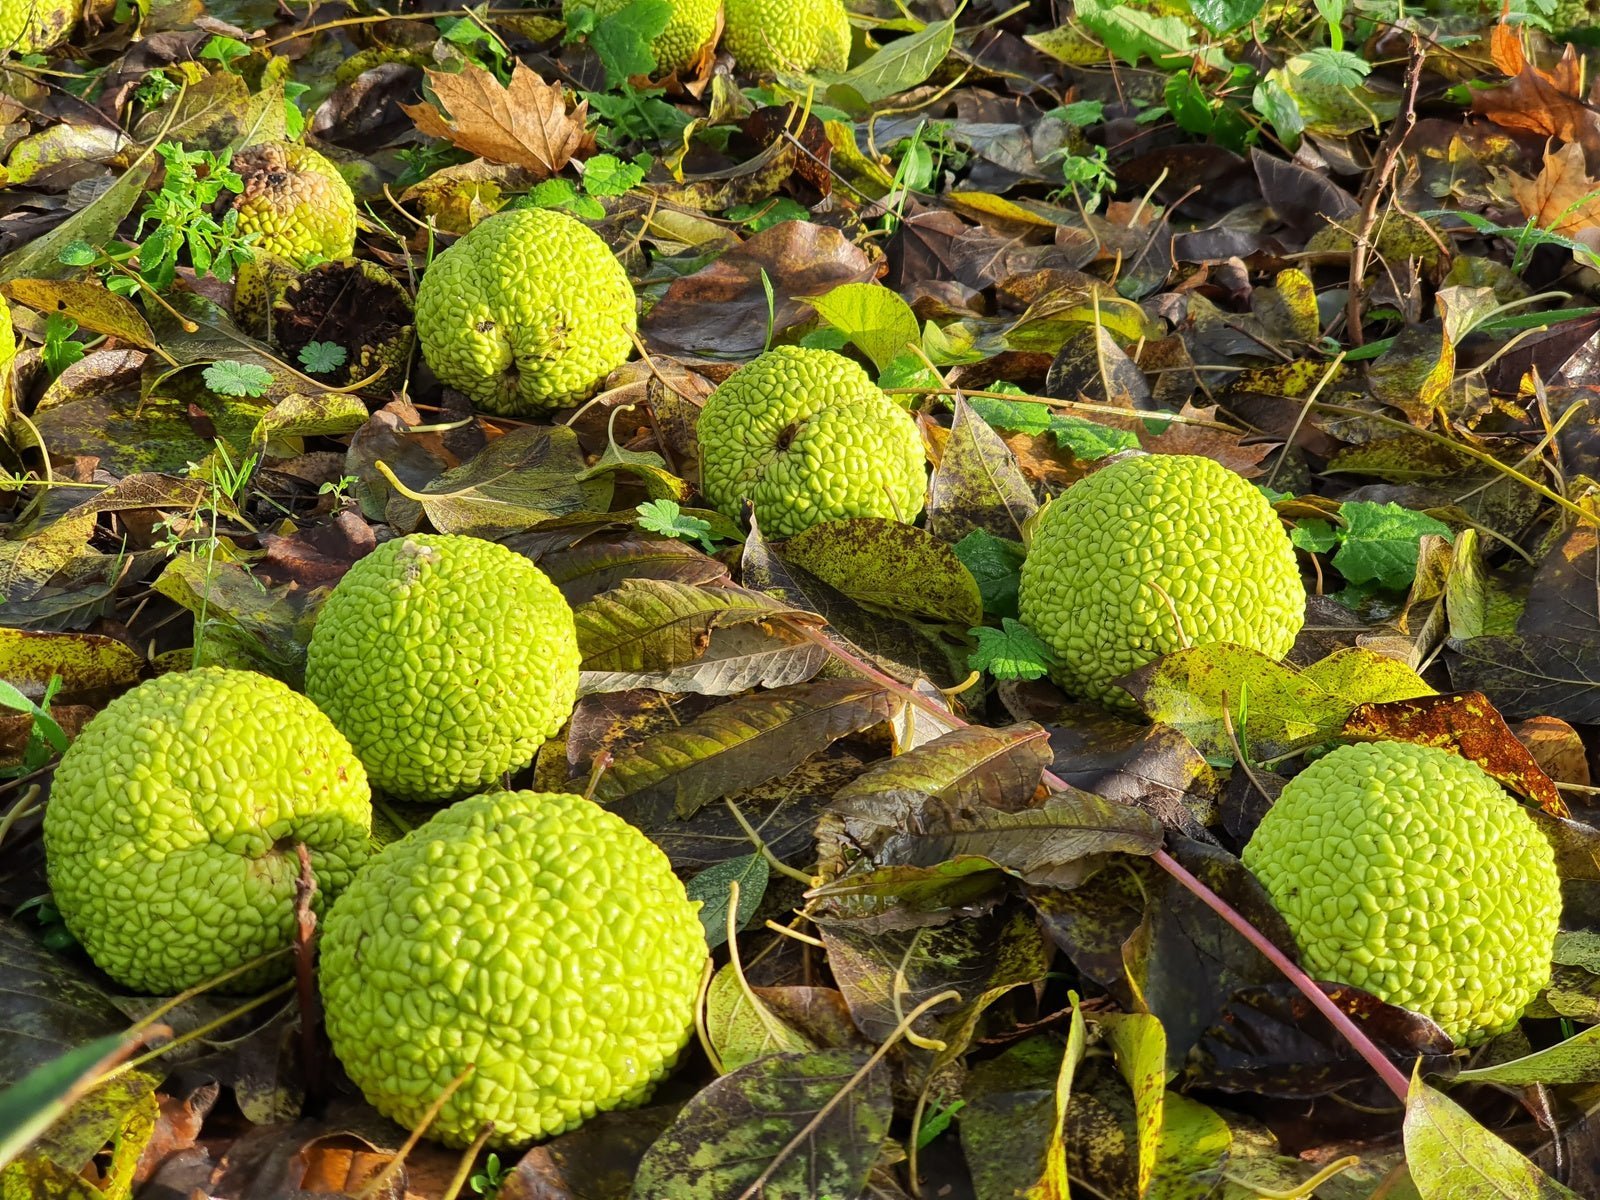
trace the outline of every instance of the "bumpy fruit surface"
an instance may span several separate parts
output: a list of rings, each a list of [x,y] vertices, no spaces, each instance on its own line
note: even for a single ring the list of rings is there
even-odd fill
[[[540,746],[564,724],[575,701],[580,659],[572,613],[561,593],[531,561],[497,544],[465,536],[413,534],[384,544],[353,566],[326,599],[307,650],[306,691],[353,744],[375,786],[398,798],[423,802],[447,801],[490,786],[504,773],[530,764]]]
[[[1549,841],[1516,802],[1476,764],[1444,750],[1406,743],[1382,742],[1340,747],[1293,778],[1264,818],[1241,856],[1286,919],[1314,978],[1358,986],[1388,1002],[1426,1014],[1463,1046],[1508,1030],[1548,978],[1561,904],[1559,882]]]
[[[51,49],[68,39],[77,23],[80,10],[79,0],[0,0],[0,51],[16,55],[37,53]]]
[[[253,249],[286,259],[301,270],[329,259],[347,258],[353,251],[356,228],[356,208],[352,191],[334,165],[319,152],[297,143],[275,142],[246,148],[233,157],[233,167],[244,179],[245,189],[234,201],[240,233],[259,233]]]
[[[736,519],[743,499],[751,500],[759,527],[767,537],[790,537],[817,523],[854,517],[879,517],[912,522],[922,510],[926,489],[924,453],[915,421],[874,384],[856,363],[830,351],[782,346],[763,354],[734,373],[707,399],[698,422],[702,491],[715,508]]]
[[[410,1128],[469,1063],[476,1068],[444,1105],[429,1134],[457,1147],[470,1144],[487,1120],[496,1124],[490,1145],[507,1146],[557,1134],[600,1112],[638,1105],[672,1066],[690,1037],[706,945],[697,912],[662,852],[633,826],[580,796],[510,791],[460,801],[378,853],[334,907],[322,938],[321,987],[332,1046],[352,1079],[379,1111]]]
[[[635,295],[625,271],[602,239],[574,217],[554,210],[522,209],[491,216],[437,257],[425,274],[417,294],[416,327],[425,359],[441,381],[469,396],[481,409],[503,415],[534,415],[587,397],[630,353],[637,322]]]
[[[723,45],[746,72],[758,74],[804,74],[816,71],[844,71],[848,64],[851,36],[848,14],[841,0],[726,0]]]
[[[653,41],[651,47],[660,74],[670,73],[688,65],[715,34],[721,0],[672,0],[670,17],[664,29]],[[633,0],[563,0],[564,17],[580,7],[593,9],[598,19],[603,20],[628,6]]]
[[[1291,647],[1304,619],[1305,595],[1291,543],[1266,499],[1239,476],[1210,459],[1195,456],[1145,455],[1114,462],[1069,488],[1042,513],[1021,572],[1019,602],[1022,620],[1052,648],[1059,663],[1052,677],[1069,692],[1117,708],[1131,708],[1130,698],[1113,681],[1161,656],[1191,645],[1230,641],[1280,659]]]
[[[101,969],[130,990],[163,994],[184,990],[294,941],[298,843],[307,845],[318,890],[312,905],[319,911],[348,884],[367,854],[371,812],[365,771],[346,741],[312,703],[271,678],[242,671],[206,668],[159,677],[125,693],[92,719],[63,757],[55,775],[43,827],[50,887],[67,927]],[[251,991],[289,972],[286,955],[221,987],[224,992]]]

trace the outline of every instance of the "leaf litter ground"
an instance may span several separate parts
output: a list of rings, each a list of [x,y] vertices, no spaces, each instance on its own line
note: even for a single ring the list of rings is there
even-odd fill
[[[15,1195],[792,1197],[1600,1196],[1600,907],[1589,768],[1600,710],[1600,547],[1596,546],[1600,361],[1600,108],[1590,87],[1588,17],[1552,0],[1487,7],[1204,0],[1155,5],[852,4],[852,65],[837,75],[757,79],[708,47],[664,80],[649,49],[669,6],[641,0],[601,20],[532,9],[90,3],[70,44],[4,63],[0,284],[20,337],[3,392],[0,665],[6,812],[0,832],[0,1178]],[[575,607],[585,675],[572,720],[521,782],[589,791],[660,844],[698,900],[716,956],[697,1045],[644,1110],[599,1118],[543,1146],[466,1163],[383,1122],[348,1086],[294,984],[245,1002],[202,994],[171,1004],[119,994],[74,946],[48,900],[38,828],[54,760],[109,697],[158,671],[217,661],[301,683],[306,643],[326,590],[381,539],[417,530],[491,537],[536,561]],[[1461,1053],[1428,1020],[1332,982],[1311,996],[1292,979],[1293,937],[1235,854],[1308,749],[1386,737],[1458,750],[1532,805],[1557,849],[1565,906],[1550,981],[1516,1031]],[[1312,591],[1305,631],[1283,664],[1235,646],[1192,647],[1130,678],[1137,720],[1076,706],[1047,682],[1047,648],[1017,617],[1024,527],[1042,502],[1126,450],[1210,456],[1261,487],[1289,529]],[[543,421],[489,418],[438,385],[413,349],[409,297],[434,250],[512,203],[564,209],[589,222],[622,258],[643,299],[639,352],[590,403]],[[920,524],[864,519],[775,543],[706,506],[697,489],[696,413],[737,362],[789,341],[848,353],[914,408],[934,467]],[[233,149],[303,136],[335,160],[364,205],[358,259],[307,271],[264,319],[232,294],[243,246],[224,216]],[[1440,694],[1396,701],[1389,683],[1409,665]],[[383,806],[385,837],[427,815]]]

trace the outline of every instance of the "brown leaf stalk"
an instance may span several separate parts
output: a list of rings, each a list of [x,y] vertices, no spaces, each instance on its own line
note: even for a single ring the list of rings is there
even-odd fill
[[[1414,34],[1411,40],[1402,107],[1385,141],[1377,167],[1369,176],[1360,197],[1360,223],[1356,229],[1352,252],[1346,315],[1346,335],[1352,347],[1362,346],[1361,307],[1362,285],[1368,262],[1381,199],[1397,167],[1403,143],[1416,123],[1416,103],[1425,56],[1421,40]]]

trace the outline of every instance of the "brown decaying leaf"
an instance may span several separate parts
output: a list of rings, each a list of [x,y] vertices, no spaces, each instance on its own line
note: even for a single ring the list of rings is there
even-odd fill
[[[1575,236],[1600,226],[1600,182],[1589,176],[1582,147],[1570,142],[1553,152],[1547,144],[1543,156],[1543,169],[1532,179],[1513,173],[1509,177],[1509,186],[1524,215],[1532,219],[1541,228],[1568,236]]]
[[[526,167],[539,179],[554,175],[574,157],[585,157],[596,149],[593,137],[585,130],[587,100],[568,111],[564,89],[558,84],[546,83],[520,61],[514,68],[510,86],[502,86],[491,72],[468,61],[460,73],[426,72],[429,87],[446,111],[427,103],[401,106],[423,133],[450,141],[467,152],[498,162]]]
[[[1499,713],[1482,693],[1470,692],[1452,695],[1432,696],[1380,704],[1363,704],[1348,717],[1342,735],[1360,740],[1385,740],[1408,741],[1452,750],[1480,765],[1486,772],[1512,790],[1529,798],[1552,816],[1565,817],[1570,813],[1554,784],[1525,745],[1518,741]]]
[[[1502,127],[1579,144],[1592,162],[1600,160],[1600,114],[1580,101],[1581,67],[1571,46],[1553,72],[1547,73],[1526,62],[1505,87],[1474,91],[1472,109]]]
[[[876,262],[837,230],[807,221],[783,221],[760,232],[694,274],[675,279],[641,324],[652,348],[753,357],[775,333],[812,318],[814,310],[800,299],[820,295],[843,283],[871,281],[876,272]],[[772,288],[774,307],[770,319],[762,272]]]

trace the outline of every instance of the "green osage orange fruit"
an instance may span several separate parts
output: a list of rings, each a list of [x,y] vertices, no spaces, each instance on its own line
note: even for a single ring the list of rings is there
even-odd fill
[[[1049,504],[1039,516],[1020,575],[1019,608],[1022,621],[1050,647],[1057,661],[1051,677],[1071,694],[1118,709],[1132,710],[1132,699],[1114,681],[1161,656],[1189,646],[1228,641],[1279,659],[1289,651],[1304,621],[1306,599],[1292,543],[1264,495],[1239,476],[1209,458],[1183,455],[1138,455],[1113,462],[1076,483]]]
[[[312,907],[318,912],[345,887],[367,856],[372,815],[366,775],[347,741],[311,702],[274,679],[249,672],[212,667],[160,676],[122,694],[87,724],[57,766],[43,824],[51,893],[67,927],[101,969],[126,988],[167,995],[207,982],[294,942],[300,844],[307,848],[317,888]],[[249,992],[289,973],[292,960],[286,953],[221,985],[224,992]]]
[[[468,536],[411,534],[385,543],[352,566],[323,604],[308,648],[305,690],[352,743],[375,787],[399,799],[440,803],[490,787],[503,775],[530,765],[540,746],[563,726],[575,702],[580,658],[572,612],[559,590],[531,561],[498,544]]]
[[[1380,742],[1341,746],[1305,769],[1284,788],[1241,854],[1288,923],[1313,978],[1358,986],[1384,1001],[1428,1015],[1459,1044],[1470,1046],[1509,1029],[1550,977],[1552,948],[1561,913],[1561,891],[1551,844],[1532,819],[1478,764],[1442,749],[1408,743]]]
[[[882,517],[911,523],[923,509],[927,486],[925,455],[915,420],[875,385],[857,363],[831,351],[785,346],[764,353],[731,375],[706,401],[697,424],[702,491],[716,509],[737,520],[743,500],[750,500],[762,534],[774,538],[790,537],[818,523],[855,517]]]
[[[707,945],[697,911],[663,853],[637,829],[588,800],[569,794],[507,791],[462,800],[379,852],[331,910],[321,942],[320,980],[329,1037],[348,1074],[381,1113],[414,1128],[455,1079],[464,1078],[430,1125],[430,1135],[452,1146],[469,1146],[488,1122],[495,1124],[489,1145],[514,1146],[569,1130],[597,1113],[641,1104],[690,1040]]]
[[[631,353],[637,323],[636,300],[628,275],[604,241],[581,221],[557,210],[526,208],[491,215],[436,258],[427,270],[417,293],[415,324],[423,355],[439,381],[464,393],[482,410],[503,415],[537,415],[587,398]]]

